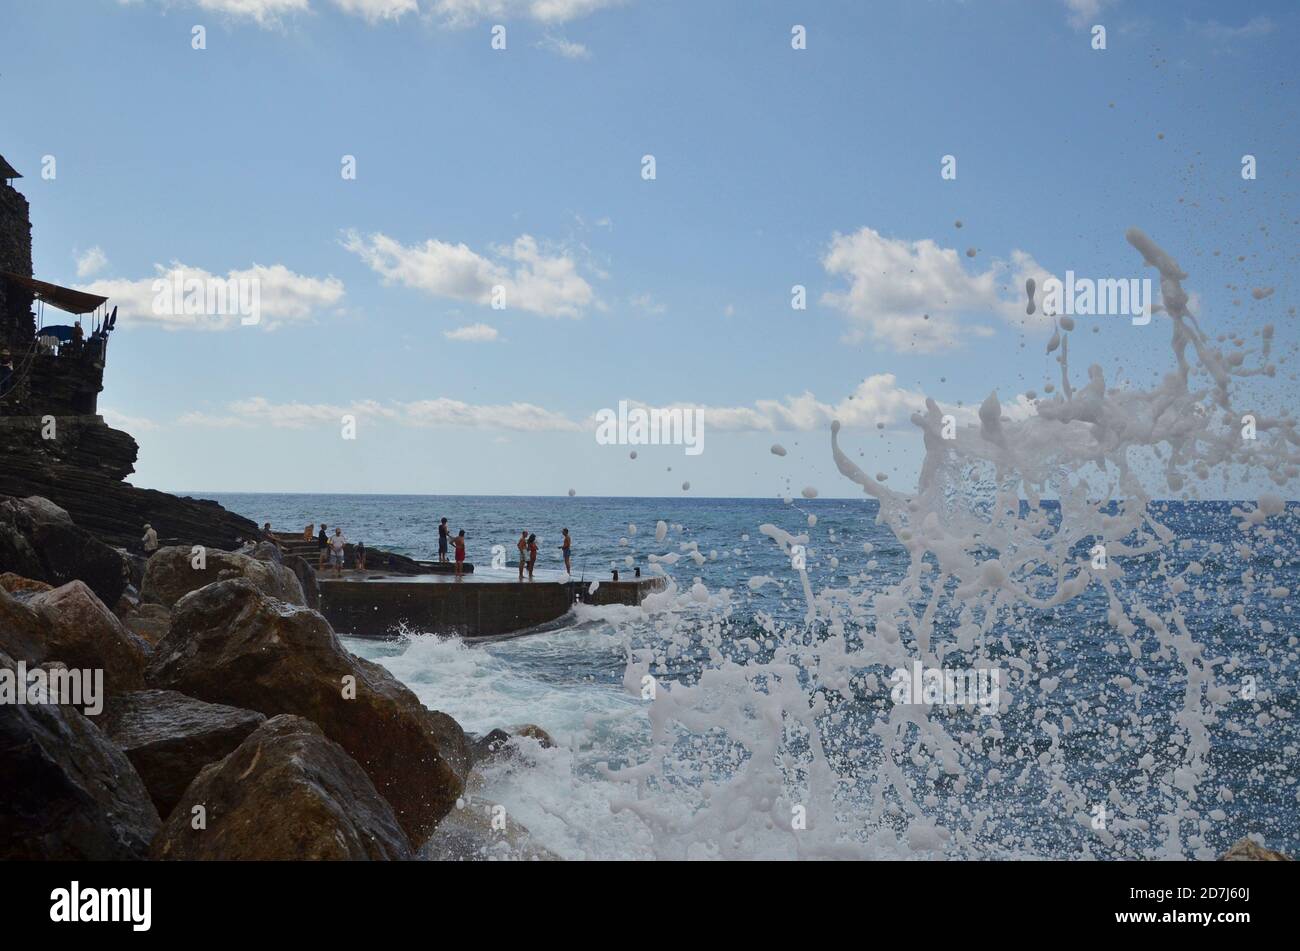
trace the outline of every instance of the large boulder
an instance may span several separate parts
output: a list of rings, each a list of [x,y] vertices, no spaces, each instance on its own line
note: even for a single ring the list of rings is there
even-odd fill
[[[37,594],[27,604],[50,623],[45,656],[74,668],[103,668],[106,692],[112,694],[141,688],[144,684],[144,670],[149,649],[148,644],[126,628],[84,582],[72,581],[50,591]]]
[[[300,717],[284,715],[267,720],[226,757],[205,767],[187,789],[152,844],[152,856],[159,859],[282,860],[397,860],[410,858],[410,845],[388,802],[380,796],[368,776],[340,745],[328,739],[314,723]],[[203,815],[202,828],[194,829],[196,815]]]
[[[171,691],[145,689],[111,698],[96,723],[114,744],[125,753],[143,781],[160,815],[168,816],[185,790],[204,766],[222,759],[236,749],[266,718],[257,712],[206,702]]]
[[[1269,849],[1250,837],[1242,837],[1233,844],[1224,854],[1219,857],[1219,861],[1292,861],[1288,856],[1280,852]]]
[[[535,841],[528,830],[513,820],[501,805],[486,800],[477,799],[460,803],[441,823],[419,851],[419,858],[429,861],[557,861],[560,857]]]
[[[106,604],[116,604],[128,582],[128,568],[120,554],[74,523],[68,513],[44,498],[34,496],[24,499],[0,497],[0,572],[9,572],[57,586],[75,579],[83,580]]]
[[[156,645],[165,637],[169,629],[171,613],[169,609],[159,604],[142,604],[135,611],[121,618],[124,625],[141,639],[151,645]]]
[[[270,716],[288,713],[309,718],[358,761],[390,804],[413,842],[420,843],[460,797],[470,760],[464,732],[450,716],[424,708],[416,696],[383,668],[346,652],[325,618],[313,611],[267,597],[245,578],[214,583],[187,596],[174,607],[170,632],[157,647],[148,676],[152,686],[175,690],[207,701],[256,710]]]
[[[53,586],[45,582],[26,578],[11,572],[0,573],[0,588],[22,601],[26,601],[36,594],[53,589]]]
[[[195,567],[195,554],[192,548],[180,545],[160,549],[150,558],[146,567],[141,589],[142,600],[171,608],[187,594],[216,581],[244,577],[267,596],[298,605],[305,604],[302,588],[294,572],[280,564],[256,559],[248,554],[207,549],[203,553],[201,569]]]
[[[320,589],[315,569],[301,555],[283,555],[283,565],[294,573],[298,579],[303,592],[306,606],[314,610],[320,610]]]
[[[116,860],[145,858],[160,819],[139,776],[128,760],[92,722],[71,706],[0,703],[0,860]],[[0,677],[14,672],[14,660],[0,653]]]
[[[22,660],[30,665],[43,663],[47,656],[47,649],[51,634],[51,626],[48,620],[25,603],[19,601],[4,588],[0,586],[0,651],[17,661]]]

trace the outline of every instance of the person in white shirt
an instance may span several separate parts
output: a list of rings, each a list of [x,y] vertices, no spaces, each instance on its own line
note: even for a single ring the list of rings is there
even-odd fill
[[[330,557],[330,562],[335,569],[336,577],[340,577],[344,561],[344,557],[346,542],[346,538],[342,535],[341,528],[336,527],[334,536],[329,539]]]
[[[157,533],[150,524],[146,523],[144,527],[145,533],[142,539],[143,548],[146,554],[150,555],[158,550],[159,544]]]

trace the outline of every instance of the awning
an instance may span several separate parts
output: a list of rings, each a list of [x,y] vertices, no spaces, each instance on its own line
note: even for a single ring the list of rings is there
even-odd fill
[[[0,272],[0,277],[12,283],[30,290],[35,298],[66,312],[79,315],[92,312],[107,302],[108,298],[22,276],[11,272]]]

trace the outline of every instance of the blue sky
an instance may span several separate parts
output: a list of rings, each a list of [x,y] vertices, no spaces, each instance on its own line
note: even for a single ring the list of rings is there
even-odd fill
[[[1136,224],[1180,260],[1208,330],[1242,333],[1276,321],[1279,351],[1294,349],[1298,145],[1295,51],[1300,13],[1292,3],[1139,3],[1134,0],[914,0],[907,2],[654,2],[650,0],[51,0],[7,4],[0,46],[0,152],[26,176],[18,184],[32,202],[36,276],[106,292],[121,309],[100,408],[141,443],[136,484],[173,490],[668,495],[771,496],[813,485],[824,495],[856,495],[830,462],[828,420],[843,417],[868,469],[912,485],[922,450],[907,415],[929,394],[946,406],[975,406],[995,387],[1005,406],[1056,376],[1044,346],[1051,327],[1023,317],[1025,274],[1153,277],[1123,236]],[[150,311],[151,282],[174,263],[204,275],[249,274],[261,280],[262,323],[166,318]],[[706,451],[598,445],[589,419],[620,400],[705,406]],[[1095,361],[1143,386],[1169,364],[1168,323],[1097,319],[1097,333],[1076,335],[1076,368]],[[1297,388],[1289,363],[1258,395],[1261,407],[1286,410]],[[1241,155],[1257,156],[1258,179],[1242,181]],[[343,413],[357,417],[356,440],[340,438]],[[794,284],[807,287],[807,310],[790,308]],[[956,180],[940,177],[941,156],[956,156]],[[1092,49],[1092,24],[1106,26],[1106,50]],[[791,49],[793,25],[806,27],[807,49]],[[493,286],[506,288],[505,310],[488,303]],[[493,26],[505,26],[506,49],[492,49]],[[193,26],[206,28],[206,49],[192,49]],[[655,156],[656,179],[642,179],[645,154]]]

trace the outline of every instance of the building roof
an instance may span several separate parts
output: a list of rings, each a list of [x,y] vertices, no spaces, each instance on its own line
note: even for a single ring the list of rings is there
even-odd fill
[[[78,315],[91,312],[106,302],[108,298],[38,280],[11,272],[0,272],[0,277],[12,283],[29,289],[36,298],[61,310]]]
[[[11,166],[3,156],[0,156],[0,177],[6,180],[23,177],[18,171]]]

